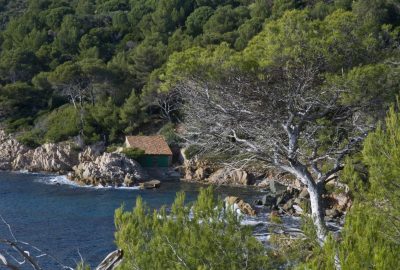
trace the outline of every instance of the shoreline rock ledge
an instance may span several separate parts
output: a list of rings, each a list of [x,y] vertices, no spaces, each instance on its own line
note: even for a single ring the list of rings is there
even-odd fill
[[[106,152],[101,155],[95,156],[88,160],[87,157],[83,160],[76,166],[73,167],[73,172],[68,176],[72,180],[86,185],[117,186],[122,186],[122,185],[130,187],[148,178],[147,174],[137,162],[128,158],[121,154],[115,153],[106,153]]]
[[[13,135],[8,135],[5,131],[0,129],[0,171],[15,171],[44,172],[63,174],[67,175],[69,179],[85,185],[106,186],[133,186],[148,179],[146,171],[136,162],[119,153],[109,153],[105,152],[104,144],[98,143],[81,149],[75,143],[70,141],[57,143],[47,143],[34,149],[27,147],[19,142]]]
[[[50,172],[64,174],[73,169],[71,168],[79,162],[79,151],[72,142],[51,143],[47,143],[34,149],[29,148],[20,143],[12,136],[7,134],[2,130],[0,130],[0,170],[25,170],[31,172]]]

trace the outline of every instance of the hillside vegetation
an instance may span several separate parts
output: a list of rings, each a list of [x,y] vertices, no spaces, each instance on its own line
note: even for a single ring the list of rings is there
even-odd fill
[[[64,1],[52,0],[10,1],[0,1],[0,13],[4,29],[0,34],[1,53],[0,58],[0,119],[10,131],[22,131],[27,133],[22,137],[22,141],[31,145],[48,141],[58,141],[81,134],[87,142],[102,140],[110,142],[118,141],[122,135],[160,128],[166,122],[162,116],[154,90],[158,79],[156,70],[163,67],[171,54],[195,46],[207,47],[226,42],[230,47],[238,50],[243,49],[251,38],[261,30],[264,20],[271,15],[272,6],[261,12],[266,1],[207,1],[145,0],[135,1],[97,0]]]
[[[200,58],[208,57],[216,65],[234,52],[242,52],[246,59],[236,57],[236,61],[249,67],[254,64],[264,66],[276,55],[302,49],[301,41],[308,36],[289,37],[291,24],[285,26],[288,31],[279,37],[279,24],[285,25],[290,16],[282,17],[286,10],[304,10],[307,14],[303,19],[311,25],[322,23],[331,28],[326,30],[325,55],[330,59],[328,71],[334,74],[350,71],[347,76],[358,81],[352,82],[357,89],[355,95],[365,91],[355,84],[362,81],[367,88],[366,92],[375,90],[374,83],[380,82],[376,76],[382,72],[388,75],[380,80],[393,86],[393,64],[381,60],[394,56],[392,49],[396,46],[399,8],[395,1],[337,1],[245,0],[211,1],[142,0],[138,1],[94,0],[67,1],[49,0],[11,1],[2,0],[0,12],[2,24],[0,35],[0,120],[9,132],[17,131],[22,132],[21,141],[32,146],[48,141],[59,141],[79,134],[87,142],[102,140],[112,143],[120,141],[124,134],[155,132],[168,122],[182,118],[173,107],[175,100],[159,93],[160,83],[167,89],[172,75],[179,74],[175,67],[186,72],[196,72],[193,68],[200,67],[195,61],[185,61],[190,54]],[[264,46],[263,42],[275,37],[284,43],[274,46]],[[382,62],[379,66],[365,66]],[[293,48],[293,42],[300,44]],[[368,74],[362,73],[365,68]]]
[[[86,143],[102,141],[112,145],[122,141],[125,134],[165,133],[170,144],[184,139],[193,146],[189,153],[239,167],[254,162],[279,169],[299,179],[310,193],[310,212],[312,228],[304,229],[305,237],[287,245],[265,261],[265,252],[246,230],[235,232],[234,237],[247,239],[236,247],[230,238],[223,247],[225,223],[216,218],[206,228],[190,220],[181,194],[173,207],[179,222],[170,223],[162,209],[163,223],[138,201],[138,205],[132,213],[117,212],[117,244],[124,248],[133,241],[138,249],[161,247],[161,255],[155,259],[142,253],[125,261],[124,269],[140,266],[162,270],[164,261],[175,255],[166,265],[172,269],[186,269],[201,265],[200,269],[226,268],[241,269],[244,260],[249,269],[266,269],[275,258],[283,268],[321,269],[396,269],[399,259],[399,212],[398,149],[400,133],[397,97],[400,89],[400,3],[396,0],[94,0],[42,0],[14,1],[0,0],[0,123],[9,132],[17,132],[19,140],[29,146],[64,140],[78,136]],[[326,227],[324,201],[327,181],[338,177],[349,185],[354,203],[340,238],[335,238]],[[210,254],[207,244],[200,246],[197,254],[184,249],[182,260],[174,245],[193,247],[192,232],[199,234],[216,232],[222,248],[217,254],[234,254],[243,248],[250,257],[225,261],[214,255],[212,262],[200,261],[198,254]],[[188,222],[193,229],[180,236],[175,226],[185,227]],[[209,211],[216,202],[208,199],[206,195],[200,197]],[[162,227],[170,238],[152,232]],[[143,230],[149,236],[145,243],[140,234]],[[175,135],[176,126],[186,134]],[[207,220],[217,214],[210,210]],[[232,218],[232,228],[236,228],[237,222]]]

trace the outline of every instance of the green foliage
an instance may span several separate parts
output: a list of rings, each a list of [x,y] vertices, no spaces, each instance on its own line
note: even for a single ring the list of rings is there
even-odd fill
[[[79,262],[76,267],[75,270],[88,270],[92,269],[90,267],[90,265],[89,265],[84,262]]]
[[[398,69],[385,64],[376,64],[374,65],[367,65],[360,67],[355,67],[347,74],[343,83],[347,87],[351,89],[351,91],[343,96],[345,103],[350,102],[362,102],[369,98],[374,99],[376,104],[388,104],[392,103],[399,91],[400,87],[399,82],[395,79],[398,75]],[[384,88],[384,91],[380,90]]]
[[[223,76],[224,70],[243,68],[252,71],[268,67],[290,66],[299,62],[322,65],[321,69],[333,74],[337,84],[354,89],[347,99],[364,98],[363,94],[381,96],[389,102],[397,86],[395,78],[398,72],[392,65],[378,63],[390,56],[395,59],[393,51],[398,41],[398,31],[396,27],[400,25],[400,12],[392,0],[349,1],[345,0],[327,1],[211,0],[183,1],[172,0],[152,1],[81,0],[67,1],[50,0],[42,1],[20,1],[0,0],[0,121],[18,124],[19,118],[33,117],[27,125],[14,126],[10,129],[27,129],[39,120],[50,116],[51,112],[67,102],[82,103],[85,122],[76,131],[78,136],[84,127],[88,141],[99,140],[116,141],[150,123],[154,117],[152,93],[160,88],[165,91],[171,88],[174,83],[189,76],[204,75],[215,78]],[[376,90],[380,83],[388,87],[387,94]],[[104,121],[100,118],[107,113],[111,115]],[[339,78],[344,71],[344,78]],[[89,104],[96,108],[88,108]]]
[[[218,44],[222,42],[226,42],[232,44],[234,44],[237,37],[237,33],[236,29],[251,17],[248,8],[244,7],[240,7],[234,8],[229,5],[225,6],[219,7],[203,26],[204,36],[203,34],[202,41],[203,44]]]
[[[85,0],[63,1],[54,0],[42,1],[18,1],[0,0],[0,104],[0,121],[10,122],[26,117],[28,113],[32,120],[30,124],[51,116],[51,112],[69,101],[82,108],[84,121],[74,135],[84,132],[89,141],[104,139],[114,141],[125,133],[131,133],[140,126],[148,123],[149,115],[154,114],[147,108],[152,106],[152,100],[142,94],[146,88],[157,88],[158,80],[150,77],[154,70],[162,67],[171,53],[192,47],[194,42],[200,44],[218,43],[222,40],[228,41],[233,48],[236,37],[240,35],[240,41],[236,47],[243,47],[249,38],[259,30],[259,23],[254,30],[255,23],[249,23],[239,34],[235,31],[250,18],[247,1],[181,1],[173,0],[151,1],[105,1]],[[20,95],[16,90],[11,94],[7,93],[9,88],[15,88],[17,83],[19,89],[24,88],[24,93]],[[100,118],[107,113],[111,115],[104,121]],[[53,135],[51,139],[60,139],[66,137]],[[36,114],[41,110],[48,116]],[[115,125],[109,128],[110,118]],[[93,109],[87,108],[88,104],[95,105]],[[136,96],[130,95],[133,88]],[[20,126],[12,129],[27,128]],[[99,108],[105,104],[106,109]]]
[[[130,212],[124,212],[122,207],[115,212],[115,222],[117,230],[115,235],[117,246],[125,251],[125,259],[119,269],[188,269],[271,269],[264,247],[253,237],[251,228],[241,226],[238,217],[231,211],[224,211],[221,201],[215,199],[212,188],[201,190],[196,202],[191,205],[185,205],[185,197],[184,193],[178,193],[175,201],[171,207],[171,213],[167,213],[166,208],[152,211],[145,205],[141,198],[137,199],[135,208]]]
[[[186,27],[188,35],[197,36],[203,33],[203,27],[204,25],[212,15],[214,11],[211,7],[207,6],[204,6],[197,9],[189,15],[186,21]]]
[[[142,110],[141,105],[140,99],[133,89],[130,95],[121,109],[120,114],[121,121],[124,126],[126,127],[124,131],[125,134],[132,134],[133,131],[140,126],[140,125],[143,121],[145,117],[145,116]]]
[[[113,144],[114,145],[111,145],[107,146],[106,151],[106,152],[110,153],[115,152],[120,146],[121,148],[121,146]]]
[[[125,155],[129,158],[135,160],[136,160],[145,155],[145,151],[141,149],[137,148],[124,148],[122,152]]]
[[[37,133],[33,132],[34,131],[30,131],[25,133],[17,137],[18,142],[19,142],[26,146],[33,148],[40,146],[40,142],[41,142],[40,138]]]
[[[2,88],[0,85],[0,115],[6,116],[13,120],[19,117],[24,118],[28,116],[33,116],[40,109],[44,107],[45,105],[41,98],[46,93],[34,88],[29,84],[20,82],[17,82],[12,84],[8,84]]]
[[[180,143],[182,140],[176,132],[175,130],[175,126],[173,123],[169,123],[165,125],[160,129],[159,134],[163,135],[163,136],[168,144],[171,145]]]
[[[46,131],[44,137],[45,141],[52,142],[57,142],[68,139],[72,136],[74,136],[79,133],[79,115],[73,106],[64,106],[50,113],[43,122],[46,127]]]
[[[119,127],[118,123],[119,119],[118,110],[110,97],[107,101],[97,103],[96,105],[87,107],[88,113],[90,118],[87,119],[88,123],[85,125],[91,125],[95,133],[102,137],[103,141],[107,141],[112,142],[116,141],[118,137]]]
[[[356,156],[353,161],[348,160],[345,170],[342,175],[352,188],[355,199],[354,204],[346,217],[346,221],[339,242],[329,240],[323,248],[313,253],[312,257],[299,269],[335,269],[332,259],[336,253],[338,253],[343,270],[360,269],[396,269],[400,256],[400,235],[398,231],[400,224],[397,218],[400,213],[400,192],[398,188],[400,184],[398,179],[400,156],[400,114],[392,107],[389,112],[384,125],[380,126],[366,138],[362,153]]]
[[[189,146],[185,149],[184,154],[187,160],[188,158],[189,160],[196,156],[196,155],[200,153],[201,149],[201,147],[196,145],[191,145]]]

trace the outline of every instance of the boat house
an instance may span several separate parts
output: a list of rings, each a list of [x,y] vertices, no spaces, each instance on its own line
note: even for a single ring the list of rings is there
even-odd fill
[[[173,153],[165,140],[163,136],[156,135],[154,136],[126,136],[125,143],[125,147],[130,148],[135,148],[143,150],[145,152],[144,156],[140,157],[137,161],[144,167],[167,167],[171,166]]]

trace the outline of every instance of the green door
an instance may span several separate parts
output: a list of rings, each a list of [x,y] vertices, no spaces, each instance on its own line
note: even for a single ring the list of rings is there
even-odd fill
[[[158,161],[158,167],[169,167],[169,157],[167,156],[159,156],[157,157]]]

